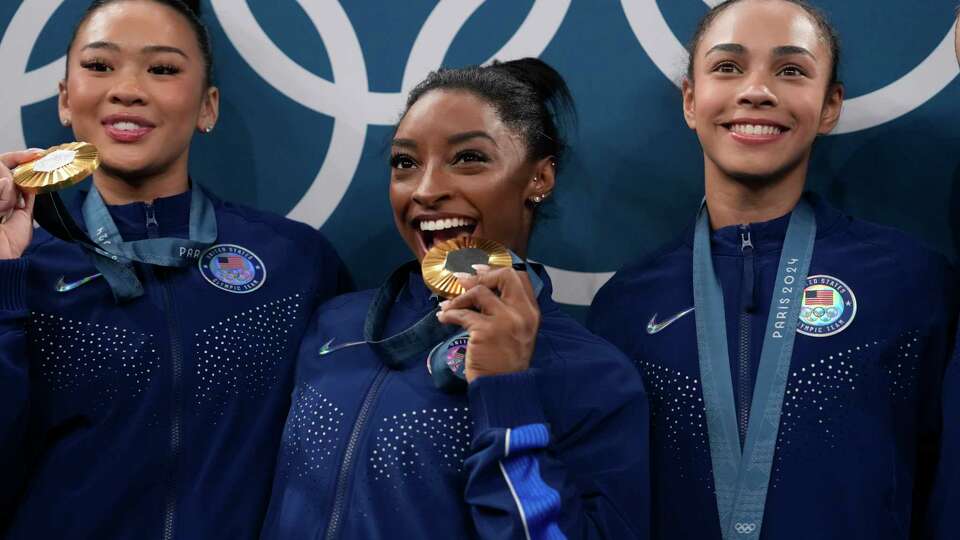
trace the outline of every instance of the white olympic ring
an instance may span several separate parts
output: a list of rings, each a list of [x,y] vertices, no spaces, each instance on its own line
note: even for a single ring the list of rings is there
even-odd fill
[[[954,45],[955,30],[951,22],[951,28],[932,53],[917,66],[898,80],[880,89],[864,95],[845,100],[840,120],[832,135],[844,134],[872,128],[894,120],[913,111],[941,92],[960,72],[955,56]],[[669,26],[658,7],[656,0],[621,0],[621,5],[630,26],[642,47],[659,70],[674,84],[679,85],[684,76],[688,53]],[[706,0],[708,6],[719,4],[720,0]]]
[[[315,75],[294,62],[273,43],[258,24],[245,1],[211,0],[214,11],[232,44],[248,64],[281,94],[311,109],[334,118],[334,127],[327,155],[313,183],[288,216],[319,228],[339,205],[359,165],[368,125],[392,125],[401,113],[405,94],[430,71],[439,67],[456,34],[482,4],[482,0],[440,0],[428,17],[414,42],[398,92],[369,92],[366,66],[356,33],[340,3],[333,0],[297,0],[320,34],[329,55],[335,84]],[[53,97],[65,71],[65,56],[27,73],[28,58],[45,25],[64,0],[34,0],[20,5],[0,42],[0,71],[8,75],[7,84],[0,85],[0,148],[25,148],[21,108]],[[953,57],[953,28],[925,60],[899,80],[879,90],[846,101],[841,121],[834,133],[848,133],[880,125],[907,114],[936,95],[960,73]],[[681,79],[687,52],[669,27],[654,0],[621,0],[622,9],[635,36],[656,66],[675,84]],[[491,60],[540,55],[554,37],[566,15],[571,0],[536,0],[520,27]],[[614,272],[579,272],[547,267],[555,286],[554,298],[563,304],[586,305]],[[709,7],[721,0],[704,0]]]
[[[756,524],[752,523],[741,523],[737,522],[734,527],[736,531],[741,534],[749,534],[754,532],[757,528]]]

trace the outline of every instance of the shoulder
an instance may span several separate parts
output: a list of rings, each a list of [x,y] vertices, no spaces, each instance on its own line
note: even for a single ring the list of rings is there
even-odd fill
[[[316,310],[315,319],[316,324],[327,328],[336,327],[353,327],[359,325],[361,328],[368,309],[376,293],[376,289],[365,290],[338,295],[322,303]]]
[[[295,221],[271,212],[257,209],[244,205],[223,200],[211,195],[218,217],[218,221],[224,222],[228,225],[238,225],[258,229],[265,234],[272,235],[272,240],[282,240],[319,242],[321,249],[332,249],[329,243],[318,230],[304,223]]]

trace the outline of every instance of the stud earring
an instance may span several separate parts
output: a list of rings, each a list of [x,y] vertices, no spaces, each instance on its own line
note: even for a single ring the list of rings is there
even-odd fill
[[[538,204],[542,202],[543,200],[543,196],[539,194],[536,195],[532,197],[532,199],[535,204]]]
[[[206,134],[208,134],[212,132],[213,130],[213,126],[211,125],[204,127],[202,131]]]
[[[61,122],[64,127],[70,127],[71,123],[69,119],[62,119],[62,121]]]

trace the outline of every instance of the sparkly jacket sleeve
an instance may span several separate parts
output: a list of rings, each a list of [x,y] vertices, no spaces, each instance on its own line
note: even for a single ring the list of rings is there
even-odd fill
[[[24,440],[26,432],[29,390],[27,344],[25,326],[28,314],[26,302],[26,278],[29,264],[27,259],[0,260],[0,397],[0,467],[0,477],[3,481],[0,485],[0,529],[5,516],[9,515],[8,509],[22,485],[24,469]]]
[[[466,502],[470,504],[476,533],[480,538],[517,539],[604,538],[625,539],[648,538],[649,494],[648,443],[648,408],[640,377],[617,350],[588,333],[572,331],[566,335],[538,336],[536,357],[547,358],[524,373],[478,378],[469,386],[469,401],[474,422],[471,453],[465,464],[468,476],[465,491]]]

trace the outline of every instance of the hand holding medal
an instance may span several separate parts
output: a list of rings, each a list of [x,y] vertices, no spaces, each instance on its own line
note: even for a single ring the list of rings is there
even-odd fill
[[[451,299],[441,303],[441,311],[436,314],[441,323],[459,325],[467,331],[469,339],[466,345],[464,376],[469,384],[477,377],[526,371],[530,364],[540,320],[540,314],[533,287],[526,272],[514,270],[509,252],[497,243],[468,237],[451,240],[435,246],[423,259],[424,279],[433,291]]]
[[[45,151],[36,149],[0,154],[0,231],[0,259],[19,258],[31,241],[33,229],[33,208],[36,194],[50,192],[68,187],[86,178],[99,166],[99,155],[95,147],[87,143],[70,143],[51,148]]]

